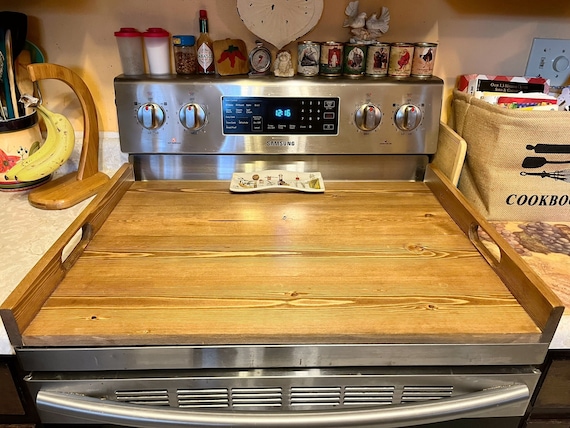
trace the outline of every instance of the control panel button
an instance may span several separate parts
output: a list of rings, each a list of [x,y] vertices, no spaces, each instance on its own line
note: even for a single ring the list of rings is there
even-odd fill
[[[258,115],[254,115],[252,118],[252,130],[254,133],[263,131],[263,117]]]

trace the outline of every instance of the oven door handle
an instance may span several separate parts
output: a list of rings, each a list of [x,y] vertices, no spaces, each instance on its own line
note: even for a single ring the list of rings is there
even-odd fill
[[[529,390],[526,384],[514,384],[419,404],[403,404],[377,408],[348,410],[312,411],[281,413],[257,412],[216,412],[204,411],[200,412],[166,408],[150,408],[143,406],[129,405],[76,394],[46,391],[41,391],[37,394],[36,403],[41,415],[45,412],[97,423],[117,424],[135,427],[154,427],[158,426],[179,427],[197,426],[268,427],[336,427],[366,425],[377,425],[385,427],[399,427],[413,424],[438,422],[468,417],[476,417],[484,412],[495,411],[499,407],[518,403],[529,398]]]

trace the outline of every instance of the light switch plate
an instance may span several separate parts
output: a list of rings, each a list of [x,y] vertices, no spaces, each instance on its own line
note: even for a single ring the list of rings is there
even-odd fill
[[[525,74],[527,76],[538,77],[538,76],[550,79],[550,83],[551,87],[557,87],[570,85],[570,40],[562,39],[556,39],[534,38],[532,44]]]

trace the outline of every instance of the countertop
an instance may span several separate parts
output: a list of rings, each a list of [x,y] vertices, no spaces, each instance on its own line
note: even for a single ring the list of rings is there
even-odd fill
[[[0,192],[0,223],[2,227],[0,234],[0,248],[4,257],[0,269],[0,302],[4,301],[11,292],[81,211],[90,203],[89,199],[71,208],[63,210],[49,211],[34,208],[27,202],[27,192]],[[567,309],[551,345],[551,349],[570,349],[570,275],[567,270],[570,255],[559,251],[564,250],[540,241],[541,229],[550,227],[546,234],[551,234],[552,231],[565,232],[570,236],[570,224],[551,223],[547,226],[533,223],[511,222],[493,223],[519,251],[526,262],[547,282],[563,301]],[[120,152],[118,134],[106,133],[101,140],[102,163],[101,170],[110,176],[128,159],[126,155]],[[2,325],[0,325],[0,354],[9,354],[14,353]],[[58,171],[58,175],[75,170],[79,153],[77,149],[71,160]]]

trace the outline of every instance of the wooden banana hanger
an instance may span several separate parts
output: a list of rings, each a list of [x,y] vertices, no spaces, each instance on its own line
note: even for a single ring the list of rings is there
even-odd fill
[[[63,66],[46,63],[34,63],[27,66],[31,80],[35,82],[46,79],[56,79],[64,82],[74,91],[80,102],[82,108],[84,120],[84,127],[83,144],[77,171],[63,176],[33,190],[29,193],[28,198],[31,205],[38,208],[54,210],[68,208],[94,195],[109,181],[109,177],[98,170],[99,150],[99,133],[96,109],[92,96],[83,80],[71,70]]]

